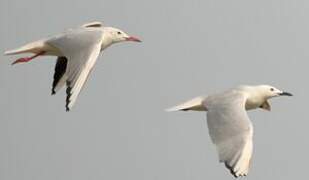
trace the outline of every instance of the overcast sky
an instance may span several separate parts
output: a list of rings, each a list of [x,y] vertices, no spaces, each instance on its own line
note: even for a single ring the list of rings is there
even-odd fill
[[[143,43],[124,43],[115,45],[107,49],[99,58],[92,74],[71,112],[65,112],[65,89],[55,96],[50,96],[55,57],[40,57],[27,64],[10,65],[18,56],[1,56],[0,67],[0,144],[0,180],[7,180],[147,180],[182,180],[235,179],[223,165],[219,163],[216,150],[209,138],[205,113],[193,112],[165,113],[164,109],[196,96],[213,93],[242,84],[269,84],[294,94],[292,98],[278,98],[271,100],[272,111],[255,110],[249,113],[254,125],[254,152],[248,179],[252,180],[267,179],[303,179],[307,177],[309,156],[308,127],[308,101],[309,29],[309,0],[261,0],[257,1],[239,0],[193,0],[189,1],[183,0],[172,1],[160,0],[147,1],[95,0],[80,1],[0,0],[0,48],[1,52],[50,35],[56,34],[65,30],[93,20],[102,21],[107,25],[117,27],[142,39]]]

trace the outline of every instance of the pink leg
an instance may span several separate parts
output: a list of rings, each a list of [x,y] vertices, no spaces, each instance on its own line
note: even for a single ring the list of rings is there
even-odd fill
[[[30,57],[28,57],[20,58],[13,62],[12,65],[19,63],[21,63],[28,62],[37,57],[41,55],[45,54],[45,51],[43,51],[39,52],[39,53],[34,55]]]

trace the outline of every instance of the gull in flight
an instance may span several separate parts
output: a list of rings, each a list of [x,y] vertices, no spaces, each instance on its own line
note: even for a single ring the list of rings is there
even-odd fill
[[[28,62],[37,57],[46,55],[53,56],[57,56],[57,59],[55,67],[54,78],[52,86],[52,94],[54,94],[62,87],[66,84],[67,88],[66,91],[67,95],[66,102],[66,110],[69,111],[74,104],[98,57],[100,52],[111,45],[115,43],[127,41],[141,42],[138,38],[128,35],[121,30],[111,27],[104,27],[101,22],[91,22],[76,28],[67,30],[66,32],[44,39],[29,43],[19,48],[5,52],[6,55],[12,55],[24,53],[33,53],[33,56],[20,58],[13,62],[12,65],[19,63]]]
[[[179,105],[169,109],[166,111],[186,111],[190,110],[197,111],[207,111],[207,121],[209,132],[212,142],[216,145],[219,156],[219,160],[225,164],[225,165],[235,177],[244,176],[248,174],[253,147],[252,139],[253,133],[253,127],[246,110],[250,110],[260,108],[270,111],[271,108],[268,99],[280,96],[292,96],[292,94],[287,92],[281,91],[274,87],[267,85],[249,86],[241,86],[225,91],[225,92],[203,97],[198,97]]]

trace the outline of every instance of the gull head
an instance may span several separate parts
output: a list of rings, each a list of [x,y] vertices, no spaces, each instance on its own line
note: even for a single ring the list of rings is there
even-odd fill
[[[110,27],[105,27],[104,30],[104,34],[105,32],[107,36],[111,39],[112,43],[115,43],[128,41],[137,42],[141,42],[141,40],[133,36],[129,36],[128,34],[121,30],[116,28]]]
[[[262,96],[266,99],[273,98],[271,97],[286,96],[292,96],[292,94],[291,93],[280,90],[272,86],[268,85],[258,85],[260,86],[256,86],[256,91],[262,95],[260,96]]]
[[[241,86],[240,89],[245,93],[247,97],[246,104],[246,109],[248,110],[258,108],[258,107],[266,110],[270,111],[271,107],[270,106],[270,102],[269,104],[268,99],[275,97],[284,96],[292,96],[292,94],[278,89],[272,86],[268,85],[260,85],[256,86]]]

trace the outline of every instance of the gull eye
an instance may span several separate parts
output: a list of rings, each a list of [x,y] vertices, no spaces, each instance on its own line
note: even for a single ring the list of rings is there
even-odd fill
[[[119,35],[122,33],[119,31],[116,33]]]
[[[274,88],[270,88],[270,91],[274,91]]]

